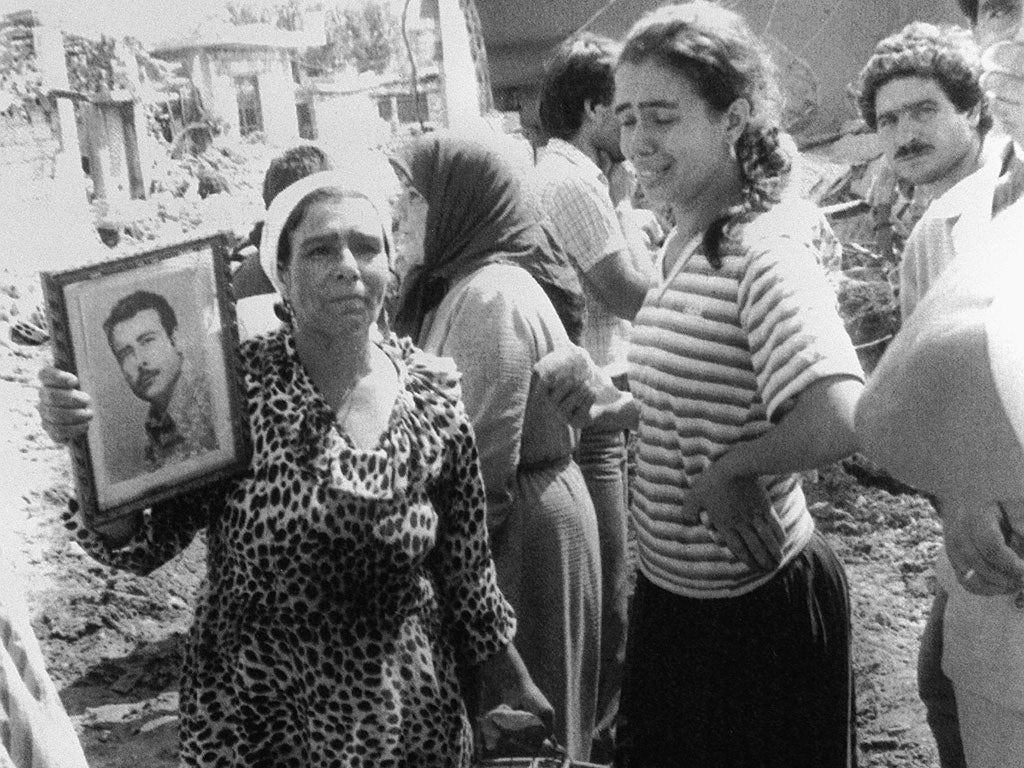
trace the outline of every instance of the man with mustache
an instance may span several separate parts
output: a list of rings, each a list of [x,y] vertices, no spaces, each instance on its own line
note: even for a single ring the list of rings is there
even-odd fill
[[[979,52],[963,31],[916,23],[879,43],[860,76],[860,108],[866,122],[876,131],[896,175],[914,185],[914,197],[931,201],[907,240],[900,269],[900,301],[904,325],[939,275],[962,254],[988,239],[992,218],[1013,199],[1007,192],[1007,181],[1017,174],[1013,143],[1004,136],[988,133],[994,119],[981,82],[982,70]],[[937,559],[938,585],[929,619],[923,634],[918,664],[918,685],[943,768],[967,766],[961,734],[960,715],[953,685],[943,671],[944,618],[949,592],[956,582],[944,553]],[[983,41],[977,25],[974,36]]]
[[[984,207],[985,192],[1005,170],[1012,156],[1011,145],[1004,136],[987,136],[994,121],[980,84],[981,67],[978,50],[966,31],[916,22],[880,42],[860,75],[859,105],[864,120],[877,134],[885,155],[897,177],[913,187],[914,206],[928,219],[960,217],[959,233],[991,218],[991,210]],[[933,235],[913,231],[905,246],[901,268],[901,309],[905,318],[937,274],[953,257],[953,240],[934,237],[937,225],[933,222],[924,228]]]
[[[203,372],[194,370],[185,357],[177,339],[178,324],[175,312],[165,297],[153,292],[140,290],[123,297],[112,308],[103,325],[110,347],[132,392],[151,406],[144,426],[147,438],[144,454],[146,468],[152,471],[217,448],[218,444],[213,424],[213,412],[209,384]]]
[[[978,168],[982,142],[992,117],[977,114],[981,100],[976,60],[969,34],[964,30],[914,23],[878,43],[860,76],[859,104],[862,117],[872,131],[876,131],[889,171],[898,183],[887,200],[877,200],[875,211],[880,232],[878,246],[883,256],[901,255],[910,232],[931,201]]]

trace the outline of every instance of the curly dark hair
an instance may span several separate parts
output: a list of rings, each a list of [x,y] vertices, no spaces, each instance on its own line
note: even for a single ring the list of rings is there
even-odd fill
[[[776,70],[766,47],[752,32],[742,16],[707,0],[697,0],[689,3],[663,6],[642,18],[628,34],[619,61],[634,64],[652,61],[685,77],[708,106],[718,113],[724,113],[738,99],[745,99],[750,106],[750,119],[735,145],[735,156],[742,174],[744,202],[741,210],[734,211],[711,224],[705,236],[705,249],[712,264],[719,265],[719,243],[727,225],[736,218],[767,210],[778,202],[789,179],[792,160],[784,145],[780,128],[782,97]]]
[[[895,78],[916,77],[932,80],[938,85],[957,111],[964,112],[980,106],[979,134],[984,136],[992,126],[993,120],[987,99],[980,85],[981,65],[977,48],[968,31],[958,27],[943,27],[914,21],[899,32],[880,41],[860,74],[858,102],[861,114],[871,131],[877,129],[876,101],[877,91]]]
[[[546,64],[539,102],[539,114],[542,130],[549,136],[571,141],[581,129],[586,103],[608,105],[614,97],[614,65],[620,46],[609,38],[585,32],[565,41]]]

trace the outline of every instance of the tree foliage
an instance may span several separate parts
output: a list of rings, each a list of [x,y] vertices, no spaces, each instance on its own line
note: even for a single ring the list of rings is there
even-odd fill
[[[365,0],[358,6],[345,8],[340,15],[334,15],[334,24],[330,25],[328,31],[329,38],[328,47],[334,46],[341,58],[352,63],[359,72],[370,71],[381,74],[397,63],[396,56],[401,49],[401,33],[399,24],[386,4],[369,0]]]
[[[113,90],[119,85],[115,82],[114,65],[116,43],[114,39],[104,35],[97,41],[73,34],[64,33],[64,47],[70,87],[75,91],[92,94]]]
[[[321,11],[325,16],[327,42],[325,46],[307,51],[301,63],[314,73],[331,73],[351,67],[358,72],[371,71],[380,74],[390,70],[404,70],[405,60],[400,21],[388,0],[362,0],[358,3],[304,2],[300,0],[287,0],[283,2],[263,2],[259,0],[230,0],[226,7],[228,21],[236,25],[257,24],[271,24],[281,29],[298,30],[302,28],[303,11]]]
[[[293,31],[299,29],[299,21],[304,4],[299,0],[287,0],[283,2],[262,2],[258,0],[229,0],[225,7],[228,23],[241,26],[252,24],[270,24],[282,29]]]
[[[120,89],[132,90],[136,77],[127,71],[127,63],[119,57],[133,57],[140,78],[156,90],[171,90],[188,82],[177,71],[179,65],[152,57],[136,38],[126,37],[119,40],[102,34],[98,40],[75,34],[64,32],[62,38],[70,89],[89,96]],[[39,22],[32,12],[19,12],[0,17],[0,90],[11,96],[34,98],[42,95],[42,77],[37,65],[33,30]]]
[[[172,91],[187,84],[187,79],[178,72],[180,64],[162,60],[149,54],[140,41],[130,36],[119,39],[102,35],[98,41],[65,32],[63,38],[68,75],[71,89],[85,94],[94,95],[116,90],[135,90],[136,77],[146,83],[155,91]]]

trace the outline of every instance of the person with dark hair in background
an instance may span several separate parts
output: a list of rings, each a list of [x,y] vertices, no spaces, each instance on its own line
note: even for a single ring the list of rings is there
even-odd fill
[[[967,30],[913,22],[899,32],[880,41],[859,76],[858,101],[861,114],[870,129],[877,132],[886,158],[899,177],[914,185],[916,191],[923,187],[929,199],[935,198],[978,168],[982,141],[992,126],[992,117],[980,85],[980,61],[977,49]]]
[[[936,496],[942,520],[945,551],[937,565],[938,580],[948,595],[941,630],[941,669],[953,683],[964,762],[970,768],[999,768],[1024,762],[1024,490],[1020,482],[1024,439],[1024,378],[1019,343],[1021,320],[1015,313],[1023,286],[1020,234],[1024,229],[1024,6],[1021,0],[958,0],[971,22],[975,41],[982,48],[980,84],[998,128],[1013,140],[1012,152],[987,180],[965,194],[966,216],[952,206],[931,224],[929,243],[936,246],[915,290],[915,309],[881,361],[857,410],[857,426],[865,454],[900,478]]]
[[[876,133],[896,175],[913,185],[914,200],[923,210],[905,245],[899,269],[901,314],[904,324],[937,277],[990,222],[995,184],[1014,154],[1012,144],[1005,136],[990,136],[993,119],[981,85],[980,54],[968,31],[915,22],[880,42],[860,74],[859,105],[865,121]],[[940,565],[940,576],[918,658],[918,685],[943,768],[959,768],[965,765],[953,686],[941,669],[943,616],[948,596],[944,568]]]
[[[165,297],[150,291],[136,291],[120,299],[111,309],[103,325],[108,342],[126,381],[135,396],[151,404],[144,426],[147,439],[144,454],[147,469],[154,470],[218,448],[210,386],[205,374],[187,360],[178,338],[178,322],[175,312]]]
[[[275,197],[287,186],[313,173],[334,169],[334,164],[326,151],[314,144],[300,144],[285,151],[271,160],[263,179],[262,196],[265,208],[269,207]],[[246,253],[245,259],[232,275],[232,286],[236,299],[274,293],[274,286],[261,267],[258,250],[264,222],[260,221],[255,225],[243,244],[238,249],[239,253]]]
[[[967,30],[914,22],[898,33],[881,40],[859,76],[859,108],[866,124],[877,133],[891,175],[898,187],[899,212],[890,211],[890,223],[896,223],[891,245],[898,248],[895,256],[902,258],[909,235],[933,199],[943,194],[950,186],[976,171],[986,157],[990,165],[1005,162],[1007,143],[1002,138],[989,142],[984,158],[980,150],[992,124],[992,116],[979,85],[980,64],[976,48]],[[917,278],[911,271],[904,278]]]
[[[545,67],[539,106],[541,128],[550,137],[538,160],[533,181],[545,214],[581,278],[587,313],[581,345],[621,389],[626,387],[626,361],[630,324],[650,284],[651,254],[632,252],[616,203],[623,207],[624,216],[630,207],[629,190],[619,190],[623,200],[612,200],[609,173],[620,181],[623,157],[619,145],[619,126],[612,108],[614,89],[613,65],[619,49],[615,41],[586,32],[564,43]],[[602,621],[596,732],[598,749],[609,748],[619,695],[625,651],[629,581],[627,562],[627,481],[625,432],[588,425],[581,432],[578,460],[596,509],[601,543],[602,593]]]

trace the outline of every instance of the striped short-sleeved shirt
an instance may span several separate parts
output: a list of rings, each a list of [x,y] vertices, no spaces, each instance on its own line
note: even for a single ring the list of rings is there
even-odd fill
[[[836,242],[823,217],[810,204],[795,200],[781,204],[751,221],[727,227],[721,246],[722,267],[714,269],[700,248],[678,260],[667,277],[659,263],[660,284],[650,291],[634,322],[629,362],[630,386],[640,405],[637,467],[633,511],[638,538],[641,571],[654,583],[674,593],[699,598],[732,597],[752,590],[772,576],[753,572],[715,542],[706,526],[681,516],[681,507],[692,479],[735,444],[764,434],[809,383],[834,375],[864,378],[858,359],[836,309],[836,298],[821,268],[822,248]],[[786,533],[782,565],[796,555],[813,535],[813,525],[797,474],[761,478]]]

